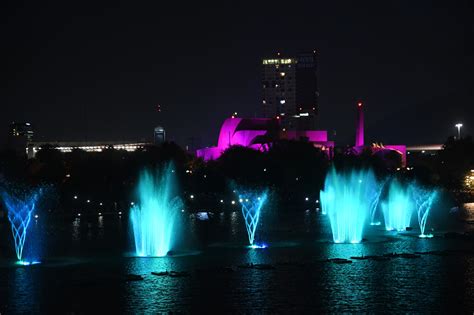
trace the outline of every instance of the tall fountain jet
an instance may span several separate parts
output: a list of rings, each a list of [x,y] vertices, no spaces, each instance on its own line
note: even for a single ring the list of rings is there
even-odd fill
[[[43,193],[43,188],[38,189],[26,194],[22,194],[10,192],[3,190],[1,192],[1,196],[6,207],[14,241],[15,251],[18,260],[20,264],[29,265],[29,264],[38,263],[32,259],[37,259],[37,257],[28,257],[29,252],[25,255],[24,251],[31,220],[35,212],[37,203]]]
[[[142,257],[157,257],[166,256],[171,249],[174,240],[179,232],[179,214],[182,207],[182,202],[180,198],[176,196],[175,191],[176,187],[172,170],[172,166],[168,165],[161,173],[153,173],[149,171],[143,171],[140,176],[137,191],[139,202],[130,209],[130,220],[133,233],[136,255]]]
[[[438,191],[436,190],[423,188],[415,183],[413,183],[410,188],[413,194],[413,198],[414,198],[417,209],[417,214],[420,231],[419,238],[430,238],[434,236],[431,234],[425,234],[426,225],[430,211],[434,202],[438,196]]]
[[[382,208],[384,216],[386,230],[391,231],[405,231],[410,225],[414,209],[412,197],[408,189],[401,185],[398,180],[394,179],[390,184],[388,194],[388,199],[384,202],[382,202]]]
[[[355,147],[360,147],[364,146],[364,122],[363,103],[358,101],[357,105],[356,126],[356,132]]]
[[[255,244],[255,236],[259,221],[260,217],[261,210],[263,206],[267,200],[268,195],[267,191],[260,193],[250,192],[238,193],[239,199],[240,205],[241,203],[242,214],[244,218],[250,246],[256,248],[261,248],[267,246],[260,244],[261,245]]]
[[[320,192],[320,196],[323,212],[327,214],[329,218],[334,242],[337,243],[358,243],[362,241],[363,237],[363,232],[367,219],[370,214],[374,199],[379,197],[379,184],[371,170],[353,170],[349,172],[337,172],[333,167],[326,176],[324,190]]]

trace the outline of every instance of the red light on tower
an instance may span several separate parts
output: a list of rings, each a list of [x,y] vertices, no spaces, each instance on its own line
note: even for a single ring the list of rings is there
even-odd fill
[[[362,107],[363,103],[361,102],[359,102],[357,103],[358,107]]]

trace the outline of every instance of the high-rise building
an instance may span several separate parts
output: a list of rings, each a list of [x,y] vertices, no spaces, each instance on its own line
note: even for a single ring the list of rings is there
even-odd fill
[[[154,130],[154,143],[156,144],[160,144],[166,141],[165,129],[163,127],[159,126],[156,126]]]
[[[296,57],[283,57],[279,52],[276,58],[262,59],[263,74],[262,81],[263,95],[262,104],[264,117],[281,119],[281,124],[283,128],[290,130],[308,130],[315,129],[316,125],[316,118],[318,111],[318,98],[317,65],[316,52],[298,54]]]
[[[10,131],[9,133],[11,138],[17,139],[22,138],[27,142],[31,142],[33,139],[33,134],[34,134],[32,125],[28,122],[22,123],[13,122],[10,126]]]
[[[33,128],[31,124],[27,122],[21,123],[14,122],[10,124],[8,141],[8,145],[9,149],[16,151],[20,155],[25,155],[27,152],[27,145],[33,141]]]

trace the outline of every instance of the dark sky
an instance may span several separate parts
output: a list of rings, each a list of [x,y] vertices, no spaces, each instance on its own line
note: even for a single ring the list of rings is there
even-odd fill
[[[165,126],[168,137],[183,145],[190,136],[200,136],[204,145],[215,144],[222,120],[235,110],[242,116],[259,116],[261,100],[260,67],[261,58],[279,51],[289,54],[315,49],[319,52],[320,108],[320,129],[337,130],[337,143],[354,142],[354,102],[361,98],[366,104],[366,138],[387,143],[439,143],[455,133],[454,123],[464,122],[463,132],[474,134],[474,10],[469,1],[446,1],[442,4],[431,1],[309,1],[305,2],[221,1],[219,5],[196,1],[189,3],[175,1],[173,6],[160,4],[167,1],[116,1],[4,2],[0,3],[2,55],[0,106],[0,144],[4,145],[9,123],[13,121],[29,121],[35,125],[37,140],[131,140],[150,139],[154,125]],[[157,104],[161,104],[163,111],[158,114],[155,109]]]

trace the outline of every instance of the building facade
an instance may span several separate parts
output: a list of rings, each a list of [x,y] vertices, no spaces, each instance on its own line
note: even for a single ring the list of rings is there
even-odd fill
[[[318,99],[319,95],[317,77],[317,65],[316,52],[300,54],[295,57],[283,57],[279,53],[276,58],[262,59],[262,112],[264,118],[276,118],[280,119],[282,128],[286,130],[314,130],[316,127],[316,121],[318,110]]]
[[[154,143],[156,144],[160,144],[166,141],[166,135],[164,127],[158,126],[154,128]]]
[[[12,122],[9,127],[8,146],[9,148],[15,151],[20,155],[25,155],[26,153],[25,149],[33,140],[34,133],[32,124],[27,122]]]

